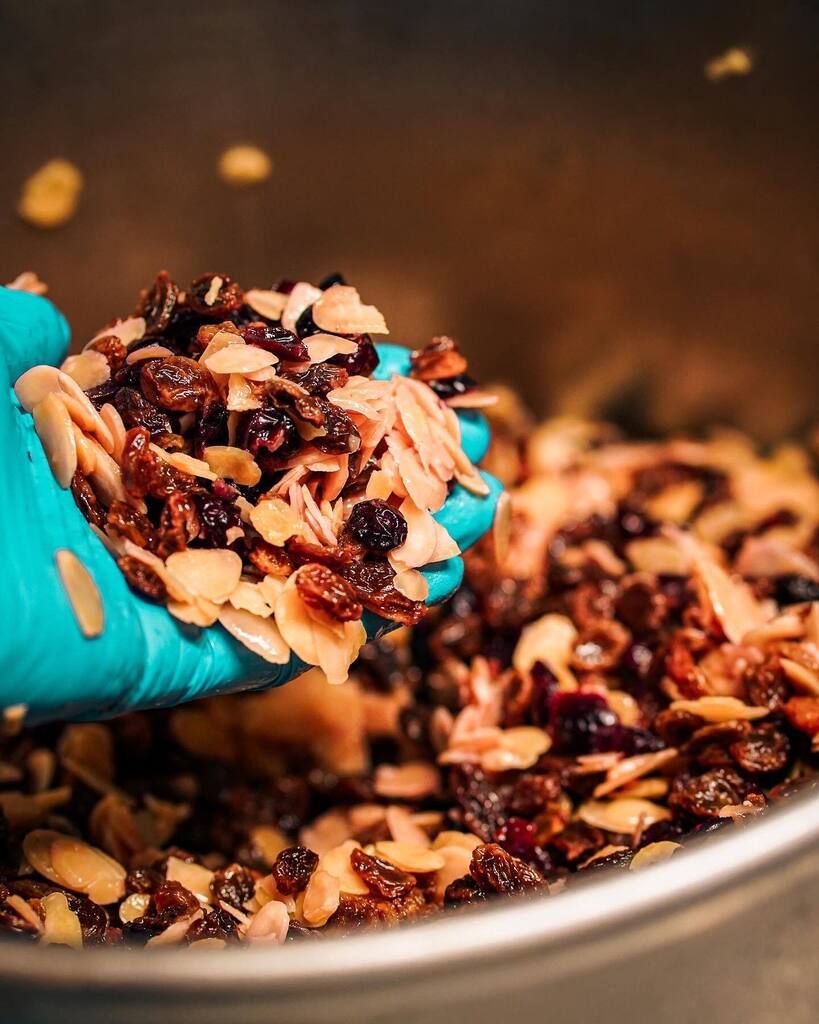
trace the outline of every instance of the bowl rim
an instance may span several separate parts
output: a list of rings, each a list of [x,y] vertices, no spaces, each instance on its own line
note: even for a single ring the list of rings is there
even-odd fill
[[[81,953],[59,947],[37,948],[15,939],[0,939],[0,981],[26,987],[147,992],[190,989],[202,993],[242,989],[241,993],[329,992],[432,975],[441,970],[475,972],[484,964],[537,955],[542,964],[544,954],[621,938],[626,932],[638,932],[743,887],[743,903],[765,887],[754,883],[766,879],[775,886],[785,885],[806,853],[819,848],[819,792],[795,797],[751,824],[709,837],[701,846],[640,873],[619,872],[564,893],[556,901],[552,896],[503,900],[493,906],[444,915],[389,930],[374,930],[316,944],[306,941],[283,946],[214,950],[167,949],[147,951],[112,948],[84,949]]]

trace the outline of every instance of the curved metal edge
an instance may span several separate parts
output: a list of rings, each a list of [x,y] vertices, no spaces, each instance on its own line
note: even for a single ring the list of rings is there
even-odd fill
[[[80,954],[57,948],[39,949],[11,940],[2,941],[0,980],[39,987],[129,991],[190,990],[215,992],[225,989],[284,994],[319,988],[326,995],[362,985],[372,986],[442,970],[478,972],[484,962],[536,955],[546,964],[552,956],[549,973],[571,971],[570,949],[584,943],[598,946],[614,939],[621,954],[625,944],[646,940],[651,927],[674,915],[689,916],[688,929],[705,928],[718,915],[724,916],[791,883],[807,853],[819,850],[819,796],[808,796],[730,835],[715,835],[701,846],[644,872],[612,876],[554,897],[507,901],[497,906],[407,925],[391,932],[374,932],[323,943],[319,957],[314,944],[223,951],[219,956],[207,951],[169,950],[162,953],[112,949],[89,949]],[[710,902],[713,906],[692,923],[690,914]]]

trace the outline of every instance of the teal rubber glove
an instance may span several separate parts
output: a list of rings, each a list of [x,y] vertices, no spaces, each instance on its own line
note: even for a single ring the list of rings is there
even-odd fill
[[[286,666],[272,665],[238,643],[219,626],[203,629],[181,625],[164,609],[132,594],[116,564],[75,505],[72,493],[56,485],[30,416],[21,408],[11,388],[19,375],[36,363],[59,364],[68,348],[69,329],[62,315],[44,298],[0,287],[0,549],[6,577],[0,592],[0,711],[23,703],[28,724],[56,718],[88,719],[109,717],[135,709],[166,706],[226,692],[282,685],[306,668],[294,655]],[[101,636],[87,640],[80,631],[56,568],[55,552],[64,547],[74,552],[92,575],[104,602],[105,627]],[[502,487],[487,474],[490,496],[479,499],[457,486],[437,517],[464,551],[489,529]],[[459,586],[464,568],[460,557],[426,568],[430,604],[443,600]],[[461,413],[464,448],[475,463],[483,456],[490,436],[484,419],[476,413]],[[382,345],[377,377],[409,372],[409,350],[393,345]],[[372,615],[364,621],[371,639],[394,626]]]

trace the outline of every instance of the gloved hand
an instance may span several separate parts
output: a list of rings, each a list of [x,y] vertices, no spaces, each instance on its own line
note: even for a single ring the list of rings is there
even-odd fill
[[[24,412],[11,389],[19,374],[39,363],[59,364],[67,348],[70,330],[61,314],[45,298],[0,287],[0,562],[6,573],[0,593],[0,710],[24,703],[27,724],[55,718],[103,718],[139,708],[161,707],[230,691],[281,685],[301,673],[305,666],[293,655],[289,664],[275,667],[241,645],[219,626],[203,629],[183,625],[161,607],[132,594],[116,564],[76,506],[72,494],[56,485],[30,415]],[[57,570],[55,552],[64,547],[74,552],[92,575],[102,597],[106,621],[102,635],[87,640],[80,631]],[[502,486],[486,475],[491,494],[479,499],[457,485],[437,517],[464,551],[489,529]],[[462,579],[462,559],[453,558],[424,570],[430,586],[428,603],[439,602],[455,590]],[[490,436],[484,419],[473,411],[460,414],[464,448],[475,463],[483,456]],[[382,345],[376,378],[409,371],[409,350],[393,345]],[[365,620],[370,638],[391,628],[393,624],[373,616]]]

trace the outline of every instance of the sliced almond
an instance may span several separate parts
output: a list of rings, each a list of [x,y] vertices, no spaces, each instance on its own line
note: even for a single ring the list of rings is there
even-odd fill
[[[68,356],[61,365],[61,370],[73,378],[84,392],[110,380],[110,367],[108,361],[102,353],[93,350],[89,350],[75,355]]]
[[[670,709],[674,711],[683,711],[700,717],[707,722],[716,723],[737,720],[752,720],[764,717],[770,713],[770,709],[761,707],[747,705],[742,701],[734,697],[724,696],[706,696],[692,700],[675,700],[670,705]]]
[[[227,549],[206,549],[189,549],[171,554],[166,561],[166,566],[181,583],[193,594],[218,604],[225,603],[239,582],[242,569],[242,561],[239,555]]]
[[[167,861],[166,876],[167,880],[177,882],[194,894],[201,903],[210,903],[212,899],[211,883],[214,877],[214,872],[199,864],[187,862],[171,855]]]
[[[305,345],[311,362],[316,363],[323,362],[338,355],[349,355],[357,352],[358,346],[355,341],[335,335],[318,333],[305,339]]]
[[[375,844],[376,852],[398,868],[413,873],[428,873],[437,871],[444,867],[446,861],[439,851],[395,841],[383,841]]]
[[[251,289],[244,293],[244,301],[252,309],[266,319],[275,321],[280,320],[288,298],[286,294],[271,290]]]
[[[291,651],[273,619],[269,617],[261,617],[247,610],[227,605],[220,609],[218,618],[223,627],[236,639],[249,649],[272,664],[287,664],[291,656]]]
[[[246,450],[227,445],[206,447],[203,452],[204,459],[210,469],[216,476],[233,480],[240,485],[255,486],[261,478],[261,471],[250,453]]]
[[[353,869],[351,863],[351,855],[353,850],[360,849],[360,843],[350,839],[345,841],[322,855],[319,864],[319,869],[324,870],[337,879],[341,893],[355,895],[368,895],[369,887]]]
[[[273,605],[267,599],[265,590],[261,582],[257,583],[246,580],[241,580],[230,596],[229,601],[233,608],[249,612],[255,616],[266,618],[271,617],[273,610]]]
[[[312,312],[314,323],[324,331],[339,334],[389,334],[383,316],[376,307],[362,304],[358,291],[353,287],[342,285],[334,285],[322,292],[313,305]]]
[[[279,360],[275,354],[255,346],[249,345],[229,345],[201,360],[211,373],[222,374],[240,374],[257,371],[276,364]]]
[[[207,462],[193,457],[183,452],[168,452],[157,445],[151,444],[151,450],[162,459],[179,471],[188,475],[210,480],[216,480],[216,475],[210,468]]]
[[[302,524],[290,505],[282,499],[273,497],[261,500],[250,512],[250,522],[264,540],[275,546],[280,547],[291,537],[301,534],[302,530]]]
[[[658,841],[647,845],[638,850],[629,864],[629,870],[634,871],[641,870],[654,864],[666,861],[679,849],[681,849],[681,844],[670,841]]]
[[[53,474],[59,485],[64,488],[68,488],[77,469],[78,459],[76,443],[73,431],[72,421],[64,403],[53,393],[49,393],[33,408],[34,425],[41,442]]]
[[[82,949],[83,941],[81,924],[77,914],[70,909],[66,895],[62,892],[52,892],[41,899],[40,903],[44,918],[43,923],[43,930],[40,941],[45,945],[52,944],[63,945],[76,949]]]
[[[270,900],[255,913],[245,933],[245,940],[250,943],[265,943],[273,945],[282,945],[286,938],[290,923],[290,918],[285,904],[277,900]]]
[[[432,795],[438,791],[440,784],[440,773],[433,763],[423,761],[415,761],[400,765],[381,764],[376,768],[374,778],[374,791],[380,796],[390,799],[420,800]]]
[[[465,833],[448,830],[444,830],[438,834],[432,844],[432,848],[437,850],[443,847],[447,847],[458,846],[470,852],[470,853],[483,842],[479,837],[471,833]]]
[[[531,726],[520,726],[501,730],[498,744],[480,755],[481,766],[488,771],[525,770],[536,764],[541,755],[551,748],[551,737],[541,729]]]
[[[302,914],[305,924],[314,927],[320,927],[324,925],[338,908],[340,900],[340,885],[337,878],[325,871],[319,868],[311,876],[305,889],[302,907]]]
[[[593,797],[598,798],[604,796],[620,787],[656,770],[677,756],[677,751],[674,747],[659,751],[637,755],[620,760],[608,770],[606,779],[593,790]]]
[[[544,663],[556,676],[563,689],[572,690],[578,688],[574,676],[568,666],[578,635],[574,624],[565,616],[557,614],[547,614],[524,627],[513,654],[513,665],[522,675],[527,675],[537,660]]]
[[[396,574],[393,580],[393,586],[402,595],[413,601],[423,601],[429,596],[429,584],[423,574],[414,569],[408,569]]]
[[[67,549],[59,549],[55,556],[59,574],[80,628],[86,638],[91,638],[101,635],[104,627],[104,610],[100,593],[90,573],[74,553]]]
[[[77,453],[77,462],[79,471],[86,477],[92,473],[96,465],[96,450],[89,440],[76,424],[72,422],[72,427]]]
[[[35,406],[41,402],[48,394],[60,391],[59,379],[60,371],[55,367],[43,364],[31,368],[19,377],[13,387],[18,400],[24,409],[28,412],[32,412]]]
[[[172,350],[160,344],[150,344],[130,352],[126,357],[125,361],[127,365],[132,365],[150,359],[161,358],[165,358],[176,355]]]
[[[671,819],[670,809],[644,799],[620,798],[609,802],[590,800],[580,806],[577,812],[578,818],[587,824],[610,832],[629,835],[658,821]]]

